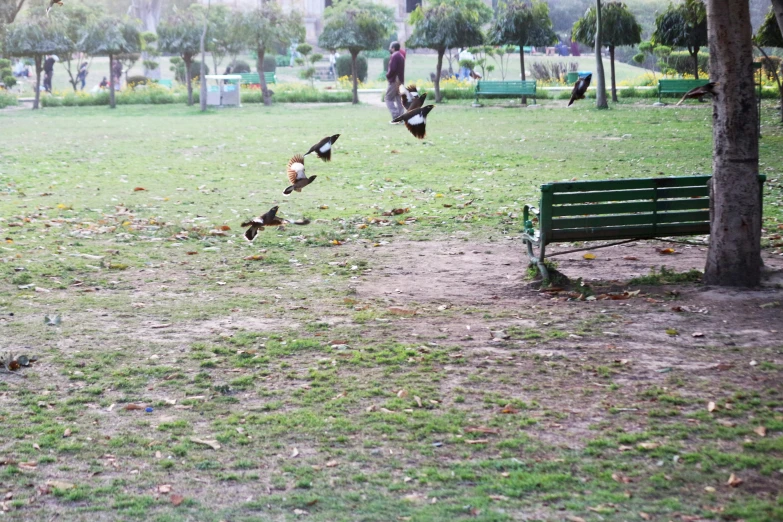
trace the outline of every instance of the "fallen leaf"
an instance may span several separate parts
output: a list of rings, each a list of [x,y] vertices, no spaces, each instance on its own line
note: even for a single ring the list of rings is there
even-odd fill
[[[595,254],[589,253],[585,253],[583,256],[583,258],[589,260],[596,259],[597,256]]]
[[[196,255],[199,253],[196,251],[188,251],[187,250],[186,255]]]
[[[732,473],[729,478],[726,484],[732,487],[737,487],[742,484],[744,480],[736,476]]]
[[[657,448],[661,445],[660,444],[653,442],[644,442],[637,444],[637,448],[648,450],[652,450]]]
[[[634,256],[624,256],[623,259],[626,260],[631,260],[635,261],[638,260],[638,257]]]
[[[136,187],[132,190],[137,191],[146,191],[147,189],[143,187]]]
[[[666,333],[671,336],[678,336],[679,334],[679,333],[676,329],[672,328],[666,330]]]
[[[713,412],[717,407],[715,403],[716,402],[710,401],[707,406],[708,412]]]
[[[613,473],[611,476],[613,480],[614,480],[619,483],[623,483],[626,484],[632,482],[632,480],[628,477],[617,473]]]
[[[758,426],[753,430],[755,433],[761,437],[765,437],[766,435],[766,427],[762,426]]]
[[[219,450],[222,446],[215,440],[207,440],[199,439],[191,436],[190,441],[195,443],[205,445],[210,447],[215,450]]]
[[[183,495],[174,494],[170,496],[170,500],[173,506],[178,506],[183,503],[184,499]]]
[[[716,490],[717,489],[711,486],[707,486],[703,489],[707,492],[710,493],[714,493]]]
[[[389,309],[388,307],[388,312],[395,315],[408,316],[412,316],[416,314],[416,310],[411,310],[398,307],[390,307]]]
[[[644,512],[639,512],[639,516],[644,520],[651,520],[651,516],[648,514]]]
[[[230,226],[226,225],[223,225],[218,228],[222,231],[227,231],[231,230]]]
[[[465,442],[472,445],[475,444],[485,444],[489,442],[489,440],[487,439],[476,439],[474,440],[466,440]]]
[[[70,437],[71,433],[72,433],[70,428],[68,428],[64,431],[63,435],[63,439],[64,438]]]
[[[499,501],[504,501],[509,500],[509,497],[507,497],[503,495],[489,495],[488,499]]]
[[[132,404],[127,404],[123,409],[130,411],[137,410],[144,410],[146,406],[130,403]]]
[[[293,512],[295,515],[307,515],[309,514],[306,510],[298,509],[294,509]]]
[[[50,480],[46,482],[47,486],[57,489],[62,490],[66,490],[76,488],[75,484],[69,482],[58,480]]]
[[[157,489],[159,493],[166,494],[170,493],[173,487],[169,484],[161,484],[163,485],[159,485]]]
[[[691,337],[698,338],[704,337],[704,333],[700,332],[694,332]]]
[[[325,464],[326,467],[336,467],[338,464],[339,463],[335,460],[329,460],[331,461],[327,461]]]
[[[676,252],[674,249],[670,248],[664,248],[666,249],[662,249],[658,250],[659,253],[665,255],[670,255],[676,253]]]
[[[469,427],[465,429],[465,432],[470,433],[476,433],[497,434],[501,433],[499,428],[491,428],[483,426],[477,427]]]
[[[298,449],[295,447],[294,447],[292,452],[290,456],[290,458],[294,458],[296,457],[300,454]]]
[[[413,397],[417,404],[419,408],[423,407],[422,404],[420,397],[416,396]]]
[[[586,522],[585,519],[582,518],[577,516],[571,515],[569,515],[565,518],[570,522]]]
[[[519,412],[519,410],[513,407],[509,404],[507,404],[501,411],[501,413],[506,414],[515,414]]]

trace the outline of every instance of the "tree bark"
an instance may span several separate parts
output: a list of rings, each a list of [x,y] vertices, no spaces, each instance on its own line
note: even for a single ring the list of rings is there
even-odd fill
[[[771,0],[772,5],[775,16],[781,31],[783,34],[783,0]]]
[[[204,25],[200,41],[201,62],[200,67],[200,112],[206,112],[207,106],[207,84],[205,76],[205,41],[207,30],[207,18],[209,14],[209,10],[210,4],[208,3],[207,15],[205,18]],[[217,70],[216,68],[213,74],[218,74]]]
[[[359,104],[358,93],[358,81],[357,74],[358,76],[357,65],[357,59],[359,51],[351,50],[351,62],[352,84],[352,104]]]
[[[257,47],[256,51],[257,53],[257,61],[256,65],[259,76],[259,82],[261,86],[262,94],[263,98],[263,102],[265,106],[271,106],[272,102],[271,97],[265,79],[263,65],[265,54],[265,47]]]
[[[758,179],[758,136],[752,49],[752,31],[748,3],[734,0],[707,0],[707,7],[711,79],[719,85],[713,103],[713,171],[711,197],[711,234],[704,279],[707,285],[754,287],[760,283],[761,188]]]
[[[609,46],[610,58],[610,73],[611,89],[611,93],[612,101],[616,103],[618,100],[616,87],[615,64],[615,46]]]
[[[608,103],[606,97],[604,69],[601,54],[602,31],[601,30],[601,4],[600,0],[596,0],[596,20],[595,43],[596,69],[597,82],[596,83],[596,106],[599,110],[608,108]]]
[[[189,54],[185,54],[183,57],[183,61],[185,65],[185,76],[187,88],[188,98],[187,105],[190,106],[194,105],[193,96],[192,81],[191,74],[192,56]]]
[[[526,80],[526,75],[524,59],[524,49],[523,42],[519,42],[520,55],[521,77],[522,82]],[[527,104],[527,100],[526,96],[522,96],[521,101],[522,104]]]
[[[781,81],[780,77],[776,69],[773,67],[772,72],[776,81],[779,91],[780,107],[780,111],[781,123],[783,123],[783,85]],[[765,51],[759,46],[754,44],[759,52],[762,54],[765,59],[769,61],[769,57]]]
[[[436,71],[434,83],[435,95],[435,102],[438,103],[442,102],[442,97],[440,91],[440,87],[441,71],[445,49],[438,49],[437,53],[438,51],[436,66]]]
[[[42,55],[35,55],[34,59],[35,63],[36,84],[35,85],[35,96],[33,106],[33,110],[39,109],[40,96],[41,80],[40,76],[43,69],[42,59]]]
[[[115,96],[115,85],[113,73],[113,68],[114,58],[112,54],[109,54],[110,64],[109,62],[110,68],[110,75],[109,73],[110,81],[109,89],[110,99],[110,109],[116,109]]]

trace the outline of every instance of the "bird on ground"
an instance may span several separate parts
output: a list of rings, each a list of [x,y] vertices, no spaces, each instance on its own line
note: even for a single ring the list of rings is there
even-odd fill
[[[50,3],[49,7],[46,10],[46,14],[48,17],[49,12],[55,4],[57,4],[61,6],[63,5],[63,1],[61,0],[51,0]]]
[[[567,106],[571,106],[576,100],[580,100],[585,98],[585,93],[591,81],[592,74],[588,74],[584,77],[578,79],[573,88],[569,102]]]
[[[423,139],[426,135],[426,119],[428,114],[434,107],[434,105],[427,105],[427,106],[407,111],[407,112],[396,118],[391,122],[404,122],[407,129],[418,139]]]
[[[426,98],[426,93],[419,93],[417,87],[413,84],[409,84],[407,87],[403,85],[399,85],[399,92],[402,98],[402,104],[406,111],[414,110],[422,106],[424,101]]]
[[[241,227],[250,227],[244,232],[244,237],[249,241],[253,241],[259,231],[263,231],[265,226],[276,226],[284,224],[282,219],[275,217],[279,206],[274,206],[266,213],[258,217],[242,223]]]
[[[715,91],[715,87],[719,84],[715,82],[710,82],[702,86],[697,87],[688,91],[676,105],[678,106],[682,104],[686,99],[692,99],[696,98],[700,99],[704,96],[709,94],[710,95],[717,99],[717,94]]]
[[[305,173],[304,158],[301,154],[297,154],[288,161],[287,174],[291,185],[284,190],[284,194],[289,195],[292,191],[301,192],[302,188],[313,182],[318,177],[314,175],[308,178]]]
[[[327,162],[331,160],[332,146],[337,140],[341,134],[336,134],[324,138],[316,144],[312,146],[304,156],[315,152],[318,158]]]

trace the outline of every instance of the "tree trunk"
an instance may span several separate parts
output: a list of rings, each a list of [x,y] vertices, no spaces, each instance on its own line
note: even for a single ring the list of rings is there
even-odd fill
[[[711,192],[711,232],[704,281],[712,285],[753,287],[759,285],[761,264],[760,249],[761,217],[761,197],[758,176],[758,138],[752,48],[752,31],[749,12],[749,3],[732,0],[707,0],[707,9],[711,78],[719,85],[713,103],[713,172]]]
[[[113,73],[113,67],[114,59],[112,54],[109,54],[110,64],[109,62],[110,68],[110,72],[109,76],[110,78],[109,92],[110,96],[110,108],[112,109],[116,108],[115,97],[115,85]]]
[[[693,69],[694,77],[697,81],[699,78],[699,73],[698,58],[699,46],[692,49],[689,47],[689,51],[693,59]]]
[[[188,98],[187,105],[192,106],[194,102],[193,99],[193,94],[191,72],[192,56],[189,54],[185,54],[183,57],[183,61],[185,65],[185,76],[187,88]]]
[[[42,59],[42,55],[35,55],[34,62],[35,60],[35,72],[36,76],[35,91],[35,97],[33,105],[33,110],[37,110],[39,107],[40,98],[41,78],[41,73],[43,69]]]
[[[205,18],[204,25],[200,40],[201,63],[200,66],[200,108],[201,112],[205,112],[207,107],[207,84],[205,76],[205,41],[207,30],[207,18],[209,14],[209,8],[210,4],[208,3],[207,15]],[[216,69],[213,74],[218,74]]]
[[[616,103],[618,100],[616,87],[615,64],[615,46],[611,45],[609,46],[610,58],[610,73],[611,89],[611,93],[612,101]]]
[[[435,102],[439,103],[443,100],[440,91],[440,87],[441,71],[445,49],[438,49],[437,52],[438,52],[436,66],[436,71],[434,83],[435,95]]]
[[[773,66],[772,72],[776,81],[779,91],[780,107],[780,111],[781,123],[783,123],[783,85],[777,71]],[[757,50],[761,53],[766,60],[769,61],[769,57],[767,54],[760,46],[756,45]]]
[[[263,66],[264,59],[265,53],[265,47],[257,47],[257,61],[256,65],[259,76],[259,82],[261,86],[262,94],[263,98],[263,102],[265,106],[271,106],[272,102],[270,94],[266,84]]]
[[[601,4],[600,0],[596,0],[596,20],[595,43],[596,69],[596,90],[596,106],[599,110],[608,108],[608,103],[606,97],[604,69],[601,54],[602,31],[601,30]]]
[[[358,93],[357,62],[358,52],[360,51],[351,50],[351,61],[352,83],[352,104],[359,104]]]
[[[783,0],[771,0],[773,11],[781,31],[783,34]]]
[[[519,43],[520,53],[521,79],[522,81],[526,81],[526,75],[524,59],[524,50],[523,43],[521,42]],[[527,100],[526,96],[522,96],[521,101],[522,104],[527,104]]]

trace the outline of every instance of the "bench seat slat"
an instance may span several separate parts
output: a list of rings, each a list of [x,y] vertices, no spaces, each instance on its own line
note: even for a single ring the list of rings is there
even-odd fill
[[[551,213],[552,217],[591,215],[600,215],[657,211],[661,212],[681,210],[709,209],[709,197],[698,198],[675,200],[644,201],[583,204],[553,206]]]
[[[541,185],[541,190],[555,193],[568,192],[578,192],[622,190],[669,187],[704,186],[709,180],[711,176],[702,175],[697,176],[671,177],[651,178],[586,181],[549,183]]]
[[[658,200],[687,198],[694,197],[708,197],[708,189],[705,185],[704,187],[685,187],[653,189],[624,190],[601,192],[568,193],[564,194],[556,193],[552,195],[552,204],[557,205],[581,203],[597,203],[617,201],[650,200],[656,199],[656,195]]]
[[[709,223],[709,210],[697,211],[673,212],[660,214],[646,213],[623,215],[601,216],[590,216],[552,219],[552,230],[583,228],[588,229],[596,227],[626,226],[633,225],[647,225],[651,227],[663,223],[681,223],[704,222]]]
[[[639,225],[623,227],[612,227],[589,229],[564,229],[551,231],[547,242],[576,241],[589,241],[601,239],[648,239],[669,236],[682,236],[708,234],[710,230],[709,223],[696,223],[692,224],[661,224],[654,230],[648,225]]]

